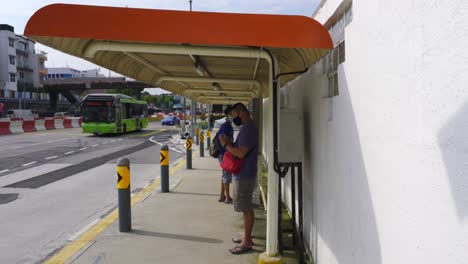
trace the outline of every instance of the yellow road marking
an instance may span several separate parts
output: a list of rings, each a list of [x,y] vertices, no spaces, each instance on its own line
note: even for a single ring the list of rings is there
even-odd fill
[[[181,180],[174,189],[173,191],[177,191],[178,188],[184,183],[185,179],[185,178]]]
[[[145,134],[141,135],[141,137],[149,136],[155,134],[168,130],[166,129],[160,129],[162,130],[158,130]]]
[[[49,264],[64,263],[78,252],[84,247],[91,241],[92,241],[102,232],[118,218],[118,210],[116,207],[111,213],[101,220],[95,225],[77,239],[73,241],[62,249],[56,254],[50,258],[44,263]],[[132,206],[139,202],[157,187],[160,183],[160,177],[154,181],[154,182],[132,197],[131,202]],[[170,174],[177,172],[186,162],[185,159],[178,164],[170,169]]]

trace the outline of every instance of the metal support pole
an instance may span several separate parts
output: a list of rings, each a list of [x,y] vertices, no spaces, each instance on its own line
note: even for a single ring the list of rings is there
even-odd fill
[[[278,175],[278,208],[277,215],[278,227],[277,225],[278,231],[278,249],[279,253],[283,253],[283,249],[282,232],[282,200],[281,202],[282,196],[282,184],[281,177],[282,176]]]
[[[195,133],[196,123],[196,105],[195,101],[192,100],[191,111],[191,132],[190,132],[192,137],[194,137]]]
[[[128,158],[120,158],[117,162],[117,174],[118,180],[117,184],[118,192],[118,203],[119,225],[119,232],[127,232],[131,231],[131,200],[130,193],[131,195],[130,188],[130,162]]]
[[[200,157],[204,157],[204,132],[202,131],[201,130],[199,135],[200,143]]]
[[[207,130],[207,149],[210,150],[211,142],[211,130]]]
[[[298,214],[299,226],[299,242],[301,253],[299,257],[299,263],[304,263],[304,254],[303,233],[303,198],[302,171],[302,163],[300,163],[298,167],[298,204],[299,216]]]
[[[278,175],[275,171],[274,164],[274,146],[273,142],[268,142],[267,158],[268,162],[268,184],[267,207],[267,228],[266,251],[266,255],[269,257],[273,257],[277,255],[278,251],[278,217],[277,219],[278,204],[277,200],[278,194]],[[273,72],[273,69],[270,67],[269,80],[269,95],[270,97],[268,103],[268,115],[267,117],[268,127],[263,130],[267,132],[266,138],[269,140],[273,140],[273,130],[278,128],[274,126],[275,122],[273,112],[278,106],[273,98],[278,89],[274,89],[273,78],[279,72]],[[275,71],[278,71],[277,63],[270,61],[270,66],[276,64]]]
[[[196,145],[200,145],[199,144],[200,130],[197,126],[195,130],[196,136]]]
[[[297,225],[296,216],[296,188],[295,177],[296,179],[295,173],[295,169],[296,169],[293,165],[291,168],[291,186],[292,208],[292,219],[293,235],[292,233],[293,239],[293,244],[295,247],[297,240],[297,233],[296,223]]]
[[[165,145],[161,147],[160,152],[160,157],[161,177],[161,191],[164,193],[169,192],[169,149],[167,145]]]
[[[185,128],[186,120],[186,99],[184,96],[183,101],[183,112],[184,126]],[[185,134],[185,131],[184,132]]]
[[[188,169],[192,169],[192,139],[189,135],[186,139],[186,168]]]

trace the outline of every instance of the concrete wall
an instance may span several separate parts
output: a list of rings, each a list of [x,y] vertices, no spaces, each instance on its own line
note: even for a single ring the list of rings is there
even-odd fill
[[[283,105],[304,111],[304,132],[306,136],[304,158],[305,239],[316,263],[390,263],[468,263],[468,89],[466,85],[468,81],[468,2],[464,0],[442,1],[431,0],[391,1],[360,0],[353,3],[353,19],[345,31],[346,61],[338,67],[339,96],[328,98],[327,79],[323,74],[321,62],[312,66],[309,72],[283,87]],[[316,17],[322,23],[326,23],[341,1],[331,0],[326,2]],[[288,197],[290,187],[283,190]]]

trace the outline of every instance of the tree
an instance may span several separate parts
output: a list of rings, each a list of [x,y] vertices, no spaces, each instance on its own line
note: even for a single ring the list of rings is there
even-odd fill
[[[162,97],[161,100],[163,107],[166,110],[171,110],[171,109],[174,104],[174,97],[172,95],[162,94],[161,97]]]
[[[160,98],[158,96],[154,95],[151,95],[150,94],[142,96],[142,100],[143,100],[149,103],[153,103],[155,105],[159,105],[160,101]]]

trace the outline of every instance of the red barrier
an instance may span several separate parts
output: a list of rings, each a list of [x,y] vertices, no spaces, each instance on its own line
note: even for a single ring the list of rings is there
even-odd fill
[[[73,120],[70,119],[64,119],[63,124],[64,128],[73,128],[71,121]]]
[[[29,120],[27,121],[23,121],[23,128],[24,132],[35,132],[36,130],[35,125],[35,121],[33,120]]]
[[[47,130],[51,130],[55,129],[55,123],[54,119],[45,119],[45,127]]]
[[[10,127],[10,122],[8,121],[0,121],[0,135],[2,135],[11,134]]]

